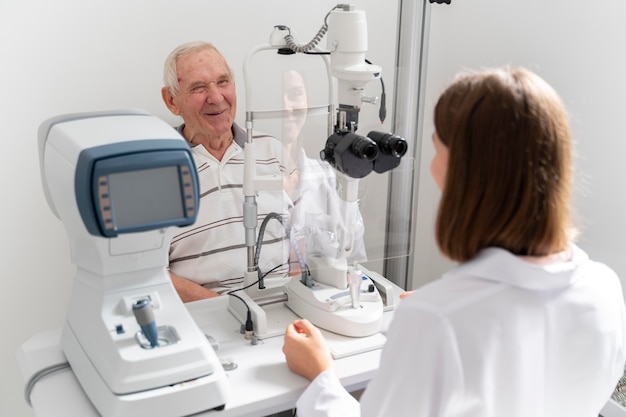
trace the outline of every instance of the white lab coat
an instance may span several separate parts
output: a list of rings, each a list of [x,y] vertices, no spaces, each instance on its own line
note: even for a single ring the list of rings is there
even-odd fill
[[[299,198],[296,199],[294,207],[291,211],[291,226],[305,242],[305,250],[307,255],[328,256],[332,258],[343,257],[345,248],[350,248],[346,257],[349,263],[356,262],[364,262],[367,258],[363,239],[364,231],[363,219],[360,212],[358,200],[348,202],[341,199],[337,190],[337,175],[334,168],[324,161],[308,158],[302,149],[299,154],[300,180]]]
[[[482,251],[477,258],[457,267],[438,280],[423,287],[400,303],[388,332],[379,370],[363,394],[360,406],[327,371],[314,380],[297,402],[298,417],[325,416],[440,417],[595,417],[609,398],[624,369],[625,357],[625,314],[621,285],[615,273],[604,265],[590,261],[582,250],[574,246],[572,261],[542,267],[526,262],[502,249],[490,248]]]

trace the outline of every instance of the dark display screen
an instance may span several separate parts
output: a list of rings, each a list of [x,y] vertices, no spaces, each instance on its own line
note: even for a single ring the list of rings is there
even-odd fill
[[[117,228],[123,229],[185,217],[182,192],[178,166],[167,166],[154,168],[108,174],[109,193],[113,219]]]

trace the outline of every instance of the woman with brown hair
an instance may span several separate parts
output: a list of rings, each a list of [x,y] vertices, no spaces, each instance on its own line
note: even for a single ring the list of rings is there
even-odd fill
[[[540,77],[523,68],[501,68],[460,74],[442,94],[435,108],[434,156],[430,171],[442,194],[436,225],[436,241],[442,253],[460,264],[434,282],[420,288],[401,302],[388,331],[379,370],[363,394],[360,404],[344,391],[333,371],[332,360],[320,332],[306,320],[298,320],[287,328],[283,350],[290,370],[313,381],[297,402],[298,416],[427,416],[484,417],[597,416],[623,372],[626,359],[624,302],[620,282],[613,270],[592,260],[575,244],[570,212],[572,173],[572,146],[566,111],[556,92]]]

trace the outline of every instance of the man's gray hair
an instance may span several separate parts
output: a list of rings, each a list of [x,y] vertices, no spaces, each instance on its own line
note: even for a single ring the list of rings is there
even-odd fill
[[[180,88],[177,72],[177,62],[179,58],[188,55],[204,50],[212,50],[218,53],[224,60],[228,68],[231,77],[234,79],[234,74],[229,64],[221,53],[212,43],[203,41],[196,41],[183,44],[175,48],[167,57],[164,65],[163,80],[164,86],[168,88],[170,92],[173,96],[177,96]]]

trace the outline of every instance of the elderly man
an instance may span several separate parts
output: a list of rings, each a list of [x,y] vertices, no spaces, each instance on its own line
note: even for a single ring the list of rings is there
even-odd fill
[[[192,147],[200,183],[200,208],[196,224],[182,229],[172,240],[170,251],[170,272],[173,283],[182,300],[186,302],[212,297],[241,285],[248,255],[244,244],[243,209],[243,167],[246,132],[234,122],[237,100],[233,72],[220,52],[211,43],[195,42],[179,46],[170,53],[165,64],[162,97],[169,110],[182,118],[183,124],[177,128]],[[280,222],[271,221],[265,231],[259,266],[264,273],[273,269],[278,275],[289,271],[289,243]],[[290,170],[283,161],[284,146],[277,140],[267,135],[255,135],[257,172],[261,174],[275,174],[284,175]],[[260,192],[257,200],[259,221],[272,211],[285,215],[289,201],[282,192]]]

